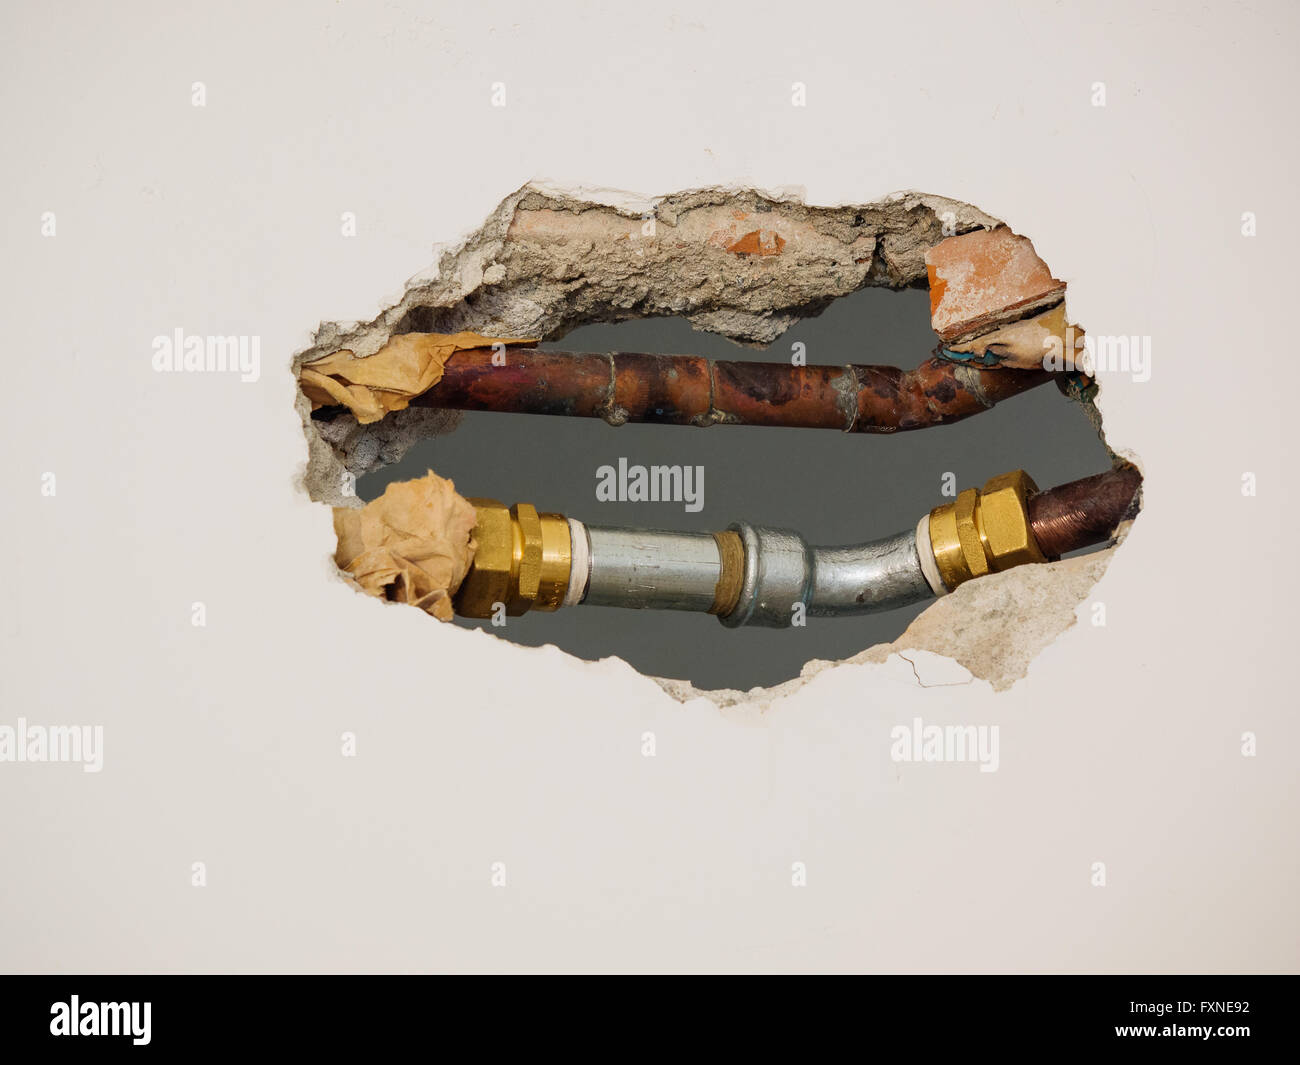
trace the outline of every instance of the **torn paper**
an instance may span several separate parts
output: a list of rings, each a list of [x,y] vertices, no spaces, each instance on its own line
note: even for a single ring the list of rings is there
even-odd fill
[[[1044,360],[1054,357],[1059,362],[1064,354],[1073,358],[1083,336],[1082,328],[1068,325],[1064,303],[1043,314],[1006,325],[960,344],[945,345],[946,352],[972,355],[987,364],[995,362],[1006,367],[1021,369],[1044,369]]]
[[[429,471],[423,478],[389,484],[383,495],[360,508],[334,508],[334,522],[338,543],[335,561],[367,594],[417,607],[445,622],[453,617],[451,598],[465,578],[476,548],[471,536],[477,518],[473,505],[456,493],[453,482]]]
[[[395,335],[373,355],[357,358],[351,350],[344,349],[304,365],[300,371],[300,386],[315,408],[331,404],[340,404],[349,408],[362,425],[376,422],[389,412],[405,409],[413,398],[425,392],[441,379],[446,362],[456,351],[502,344],[510,345],[535,344],[534,339],[508,339],[488,337],[464,330],[455,334],[413,333]]]

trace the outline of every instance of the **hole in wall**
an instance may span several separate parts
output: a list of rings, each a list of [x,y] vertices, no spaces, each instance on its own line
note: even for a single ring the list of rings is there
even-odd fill
[[[934,351],[924,260],[926,251],[951,233],[998,225],[969,206],[933,197],[901,197],[858,208],[819,209],[743,191],[707,190],[662,199],[636,213],[527,188],[506,201],[478,234],[442,259],[438,280],[414,282],[402,302],[361,327],[324,326],[299,365],[345,347],[364,357],[397,334],[473,330],[486,335],[543,337],[542,350],[684,354],[788,364],[797,344],[809,365],[877,364],[913,368]],[[1048,386],[1031,389],[974,418],[919,431],[880,436],[753,426],[610,425],[597,419],[409,408],[362,426],[349,414],[328,406],[305,419],[312,452],[306,483],[314,498],[351,507],[380,496],[387,486],[435,471],[465,495],[533,503],[592,524],[694,531],[716,531],[737,520],[796,529],[812,544],[847,545],[901,532],[947,497],[942,488],[979,486],[992,475],[1025,466],[1043,487],[1098,473],[1112,464],[1095,409]],[[783,629],[725,628],[708,614],[585,606],[507,618],[504,626],[460,617],[454,621],[524,645],[554,644],[585,660],[616,655],[650,676],[686,679],[700,689],[769,687],[797,676],[809,660],[838,660],[897,637],[928,603],[882,613],[808,620],[806,625]],[[622,460],[631,466],[691,467],[703,475],[694,500],[610,503],[597,496],[598,471]]]

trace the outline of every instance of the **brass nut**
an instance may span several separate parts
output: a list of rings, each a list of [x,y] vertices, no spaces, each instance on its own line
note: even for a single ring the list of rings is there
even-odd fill
[[[1047,562],[1039,547],[1029,524],[1028,499],[1039,490],[1031,477],[1021,469],[989,479],[980,493],[979,524],[981,539],[992,569],[999,572],[1022,564]]]
[[[471,535],[476,547],[472,564],[453,601],[456,612],[467,617],[486,618],[492,616],[494,604],[508,602],[513,558],[513,542],[512,521],[507,506],[491,500],[470,499],[476,510],[477,522]]]
[[[531,609],[556,610],[562,603],[568,587],[572,545],[567,520],[559,514],[539,514],[533,505],[520,502],[508,508],[495,500],[469,499],[476,509],[477,521],[472,535],[477,548],[470,568],[454,598],[455,611],[465,617],[489,618],[501,603],[509,616],[519,616]]]
[[[945,585],[950,591],[971,575],[966,567],[957,530],[955,507],[954,503],[935,508],[930,514],[929,527],[931,544],[936,564]]]
[[[968,489],[959,494],[954,502],[934,509],[929,516],[930,541],[936,564],[945,585],[950,591],[965,581],[1026,563],[1047,561],[1036,542],[1029,521],[1028,500],[1037,490],[1035,483],[1022,469],[989,479],[982,490]]]
[[[507,601],[507,614],[513,617],[525,613],[536,599],[539,591],[542,551],[541,522],[535,507],[526,503],[516,503],[508,510],[512,519],[514,575],[511,598]]]
[[[969,578],[984,576],[990,572],[990,560],[986,557],[979,523],[980,495],[975,489],[967,489],[959,494],[954,504],[955,521],[961,554]]]
[[[562,515],[555,513],[541,513],[539,517],[541,532],[542,549],[538,593],[532,609],[544,611],[555,611],[562,605],[568,589],[572,565],[572,549],[570,527],[567,519]]]

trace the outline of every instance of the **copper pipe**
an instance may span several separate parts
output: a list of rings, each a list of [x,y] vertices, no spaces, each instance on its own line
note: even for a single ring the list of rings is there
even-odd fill
[[[1071,482],[1036,494],[1029,499],[1028,509],[1031,528],[1043,554],[1054,559],[1068,552],[1101,543],[1111,538],[1117,526],[1123,521],[1135,517],[1139,507],[1139,492],[1142,481],[1140,473],[1131,465]]]
[[[973,367],[933,356],[914,370],[872,366],[794,366],[782,363],[714,361],[698,356],[625,353],[600,354],[548,351],[512,346],[500,351],[484,348],[457,352],[446,364],[440,382],[413,401],[413,406],[602,418],[614,426],[630,422],[703,426],[721,424],[836,429],[849,432],[888,433],[951,423],[970,416],[1052,378],[1048,371]]]

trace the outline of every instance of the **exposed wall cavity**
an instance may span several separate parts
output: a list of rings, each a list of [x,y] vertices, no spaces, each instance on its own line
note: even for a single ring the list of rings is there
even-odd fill
[[[770,344],[801,318],[819,314],[834,300],[865,287],[920,288],[927,286],[926,253],[946,237],[997,228],[999,221],[964,203],[926,194],[904,193],[861,206],[822,208],[752,190],[712,188],[645,200],[613,194],[592,195],[529,185],[506,199],[478,231],[441,254],[434,272],[411,281],[402,299],[369,323],[322,324],[311,347],[297,355],[294,368],[344,349],[365,358],[402,333],[475,333],[490,337],[557,338],[582,325],[664,316],[681,316],[698,328],[754,347]],[[963,585],[928,608],[895,642],[866,649],[849,661],[869,662],[914,649],[952,657],[975,677],[1004,689],[1024,674],[1034,656],[1074,622],[1076,610],[1110,560],[1112,549],[1048,565],[1024,566]],[[400,460],[417,441],[453,431],[461,419],[457,413],[420,407],[396,410],[364,426],[348,411],[312,418],[309,401],[298,395],[309,451],[304,484],[312,500],[338,507],[358,507],[354,479]],[[950,346],[977,361],[991,350],[953,327]],[[1041,339],[1014,326],[996,339],[1010,352]],[[1092,387],[1062,389],[1083,406],[1100,434]],[[831,663],[813,661],[794,681],[763,693],[765,699],[785,693]],[[702,694],[683,681],[659,682],[681,700]],[[733,690],[704,693],[728,706],[751,698]],[[686,428],[668,432],[724,432]]]

